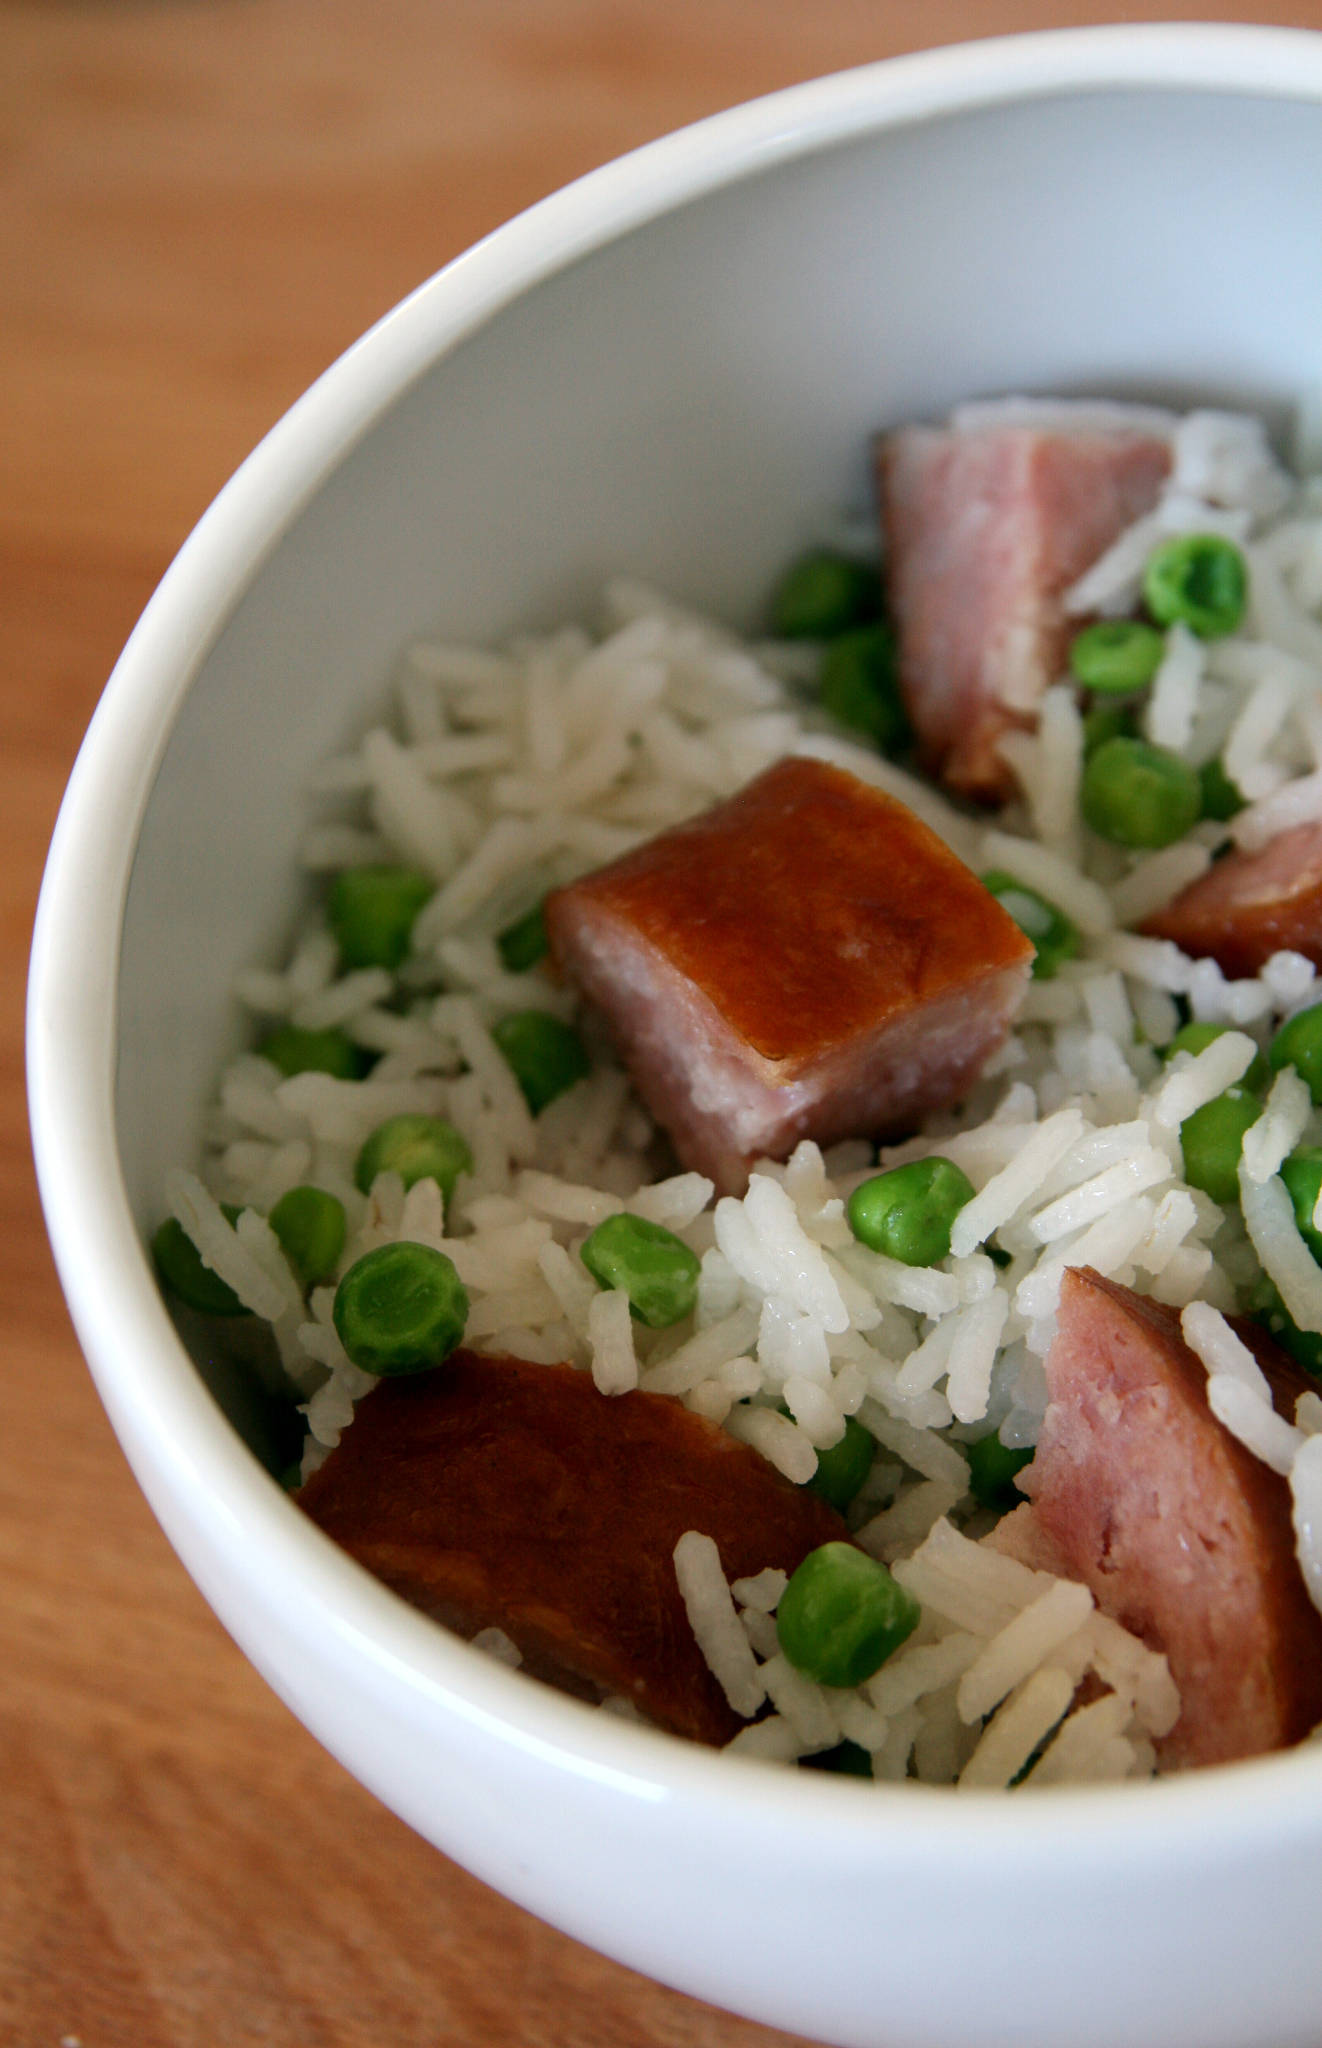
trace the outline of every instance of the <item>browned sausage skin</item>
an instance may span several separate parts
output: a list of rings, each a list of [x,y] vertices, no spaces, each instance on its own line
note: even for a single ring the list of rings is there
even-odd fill
[[[1283,832],[1257,852],[1231,851],[1140,927],[1149,936],[1171,939],[1192,957],[1211,957],[1232,977],[1255,977],[1274,952],[1292,949],[1322,967],[1322,825],[1314,822]]]
[[[1002,1040],[1030,973],[1033,947],[992,896],[935,835],[900,803],[841,770],[810,759],[787,759],[765,772],[734,798],[547,898],[545,915],[554,960],[605,1016],[636,1086],[686,1164],[711,1176],[723,1192],[742,1192],[754,1158],[783,1158],[806,1136],[825,1146],[845,1137],[895,1135],[961,1095]]]
[[[792,1572],[812,1548],[847,1537],[843,1520],[819,1498],[784,1479],[760,1454],[669,1398],[637,1392],[607,1398],[582,1371],[460,1351],[431,1373],[382,1382],[359,1403],[352,1428],[299,1494],[300,1505],[344,1550],[403,1598],[467,1637],[496,1625],[518,1645],[528,1670],[584,1697],[624,1696],[661,1728],[711,1745],[727,1742],[741,1725],[704,1660],[687,1617],[672,1561],[675,1544],[688,1528],[714,1538],[728,1579],[754,1575],[770,1565]]]
[[[1206,1370],[1182,1338],[1179,1313],[1085,1268],[1064,1276],[1057,1334],[1047,1360],[1049,1400],[1035,1459],[1018,1480],[1032,1500],[1031,1520],[1059,1569],[1089,1585],[1100,1608],[1167,1655],[1183,1704],[1180,1719],[1158,1748],[1165,1769],[1236,1760],[1300,1741],[1322,1716],[1322,1618],[1311,1605],[1297,1566],[1288,1485],[1217,1423],[1206,1401]],[[1280,1398],[1308,1384],[1304,1376],[1260,1331],[1243,1328]],[[1013,1517],[1024,1540],[1034,1534],[1022,1509]]]
[[[1066,590],[1132,522],[1152,508],[1171,464],[1167,441],[1135,432],[1051,431],[1009,426],[974,430],[909,427],[886,436],[878,443],[878,472],[890,607],[899,629],[901,688],[929,770],[957,792],[995,803],[1011,793],[1013,781],[998,752],[1006,732],[1033,727],[1042,695],[1062,669],[1068,630],[1060,599]]]

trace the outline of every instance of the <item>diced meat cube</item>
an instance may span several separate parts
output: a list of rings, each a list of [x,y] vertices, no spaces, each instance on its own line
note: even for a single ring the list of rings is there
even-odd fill
[[[1183,1340],[1178,1313],[1084,1268],[1065,1272],[1057,1335],[1046,1361],[1049,1402],[1036,1455],[1017,1482],[1032,1497],[1036,1537],[1023,1510],[1015,1511],[1014,1554],[1036,1553],[1090,1587],[1100,1608],[1166,1655],[1183,1704],[1179,1720],[1157,1748],[1163,1767],[1186,1767],[1250,1757],[1302,1740],[1322,1715],[1322,1619],[1309,1600],[1295,1554],[1289,1486],[1218,1424],[1207,1402],[1205,1368]],[[1243,1327],[1280,1400],[1307,1383],[1302,1374],[1259,1330]]]
[[[1070,631],[1060,603],[1064,592],[1132,522],[1153,508],[1170,466],[1169,445],[1161,438],[1128,431],[1052,431],[1009,425],[971,430],[907,427],[881,439],[878,460],[889,599],[900,636],[900,683],[928,768],[952,788],[978,799],[1000,801],[1013,787],[998,746],[1008,730],[1033,728],[1043,692],[1061,674]]]
[[[1231,851],[1166,905],[1146,919],[1141,928],[1148,935],[1172,940],[1192,957],[1211,957],[1233,978],[1256,976],[1275,951],[1295,950],[1322,967],[1322,823],[1312,823],[1281,833],[1258,852]]]
[[[784,1158],[805,1136],[826,1145],[848,1136],[896,1134],[963,1094],[1004,1036],[1031,968],[1032,946],[994,898],[933,833],[902,805],[839,769],[808,759],[788,759],[771,768],[727,803],[654,839],[617,862],[549,896],[545,913],[553,958],[604,1014],[640,1094],[671,1137],[680,1161],[711,1176],[722,1191],[740,1192],[757,1157]]]
[[[434,1372],[382,1382],[364,1398],[340,1444],[297,1498],[326,1533],[401,1597],[466,1637],[497,1626],[521,1649],[526,1670],[588,1699],[623,1696],[660,1727],[709,1744],[724,1744],[741,1726],[696,1644],[678,1585],[672,1554],[680,1535],[693,1528],[714,1538],[728,1578],[752,1576],[770,1564],[790,1572],[819,1544],[847,1539],[843,1519],[812,1493],[791,1484],[755,1451],[673,1400],[636,1391],[608,1399],[585,1372],[459,1351]]]

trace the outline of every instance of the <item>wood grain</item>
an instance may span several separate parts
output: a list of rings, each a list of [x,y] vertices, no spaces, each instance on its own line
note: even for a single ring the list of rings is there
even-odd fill
[[[503,218],[580,172],[675,125],[796,79],[923,44],[1088,16],[1031,0],[618,0],[86,0],[26,5],[0,6],[0,615],[4,620],[0,760],[0,1392],[0,2041],[4,2048],[258,2048],[430,2048],[440,2043],[569,2048],[767,2048],[788,2038],[722,2015],[601,1960],[504,1903],[409,1834],[318,1749],[243,1662],[180,1570],[128,1475],[81,1363],[48,1259],[27,1150],[21,1071],[25,958],[43,851],[78,740],[120,644],[185,532],[244,453],[315,374],[407,288]],[[1273,9],[1190,2],[1160,15],[1272,17]],[[1275,17],[1322,27],[1322,0]],[[1098,8],[1090,18],[1132,18],[1143,9]]]

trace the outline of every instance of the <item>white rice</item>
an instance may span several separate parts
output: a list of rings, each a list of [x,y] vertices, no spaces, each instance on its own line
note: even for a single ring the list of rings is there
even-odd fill
[[[1121,923],[1138,922],[1171,900],[1175,895],[1205,874],[1212,864],[1212,854],[1208,847],[1190,838],[1137,861],[1112,892],[1112,904],[1117,918]]]
[[[971,1252],[1016,1215],[1034,1196],[1039,1184],[1061,1160],[1083,1130],[1083,1114],[1078,1106],[1071,1106],[1046,1119],[1022,1144],[1016,1156],[959,1211],[951,1230],[951,1252],[956,1256]]]
[[[1035,1767],[1030,1782],[1038,1790],[1055,1784],[1093,1782],[1122,1778],[1131,1774],[1134,1761],[1133,1746],[1123,1740],[1123,1731],[1129,1719],[1129,1704],[1119,1695],[1111,1694],[1076,1709],[1064,1720]]]
[[[1228,1375],[1211,1375],[1208,1384],[1208,1404],[1219,1421],[1264,1463],[1283,1476],[1289,1476],[1296,1455],[1304,1440],[1302,1433],[1278,1416],[1270,1406],[1256,1397],[1239,1378]]]
[[[1257,1044],[1243,1033],[1227,1031],[1195,1056],[1180,1055],[1172,1064],[1170,1076],[1158,1091],[1153,1108],[1153,1120],[1168,1130],[1176,1130],[1186,1119],[1242,1078],[1258,1054]]]
[[[628,1392],[638,1385],[638,1365],[633,1342],[633,1322],[630,1298],[623,1289],[615,1288],[596,1294],[588,1306],[587,1335],[591,1356],[591,1370],[594,1381],[600,1393],[612,1395]]]
[[[747,1717],[756,1711],[766,1696],[766,1689],[747,1638],[738,1620],[714,1540],[691,1529],[679,1538],[675,1551],[675,1570],[693,1632],[735,1712]]]
[[[1301,1141],[1310,1122],[1313,1107],[1307,1085],[1291,1066],[1277,1073],[1260,1119],[1245,1133],[1242,1150],[1243,1169],[1253,1182],[1264,1183],[1278,1172],[1283,1162]]]
[[[1075,1690],[1075,1680],[1066,1671],[1047,1665],[1035,1670],[1002,1706],[987,1726],[958,1780],[965,1789],[998,1789],[1008,1786],[1028,1762],[1035,1748],[1065,1713]]]
[[[1290,1479],[1293,1502],[1293,1521],[1302,1569],[1313,1603],[1322,1609],[1322,1436],[1312,1434],[1298,1450],[1291,1468]]]
[[[787,1478],[797,1485],[812,1478],[817,1468],[817,1453],[809,1438],[795,1422],[770,1407],[747,1406],[730,1413],[726,1422],[730,1433],[754,1447]]]
[[[1241,1161],[1240,1173],[1241,1207],[1247,1232],[1264,1271],[1279,1291],[1287,1313],[1303,1332],[1322,1333],[1322,1274],[1297,1229],[1289,1194],[1278,1175],[1258,1183]]]
[[[840,1721],[821,1687],[794,1667],[783,1654],[778,1652],[759,1667],[758,1675],[774,1707],[789,1722],[798,1740],[801,1755],[827,1748],[839,1742],[842,1733]]]
[[[1007,1695],[1080,1628],[1092,1610],[1092,1597],[1087,1588],[1062,1579],[1054,1582],[989,1641],[963,1675],[958,1688],[957,1703],[961,1717],[969,1723],[987,1716]]]
[[[1165,653],[1151,688],[1144,715],[1144,731],[1149,741],[1183,755],[1192,740],[1205,662],[1205,644],[1179,622],[1167,630]]]
[[[854,1530],[854,1540],[875,1559],[889,1565],[897,1559],[906,1557],[961,1500],[965,1490],[939,1479],[917,1481],[903,1485],[893,1505]]]

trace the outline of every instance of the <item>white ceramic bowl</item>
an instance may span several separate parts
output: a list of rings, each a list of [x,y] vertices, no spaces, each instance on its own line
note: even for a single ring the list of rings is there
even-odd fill
[[[1145,1787],[1012,1798],[858,1786],[726,1760],[585,1709],[493,1664],[406,1609],[337,1552],[268,1479],[222,1416],[170,1325],[142,1249],[167,1165],[195,1156],[207,1085],[238,1030],[226,990],[238,964],[272,952],[291,924],[300,781],[381,694],[393,650],[419,628],[481,638],[576,611],[607,573],[626,566],[739,622],[824,507],[863,501],[868,434],[880,424],[1008,388],[1215,397],[1262,405],[1277,422],[1322,362],[1322,38],[1270,30],[1156,27],[1042,36],[938,51],[806,85],[700,125],[597,173],[516,220],[422,288],[336,364],[257,450],[189,539],[123,654],[79,757],[51,852],[34,953],[30,1016],[31,1107],[48,1222],[74,1319],[126,1454],[181,1557],[235,1638],[307,1726],[396,1812],[503,1892],[593,1945],[703,1997],[837,2043],[913,2048],[1117,2048],[1315,2044],[1322,2009],[1322,1750]]]

